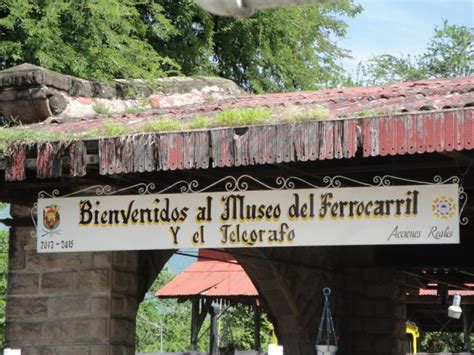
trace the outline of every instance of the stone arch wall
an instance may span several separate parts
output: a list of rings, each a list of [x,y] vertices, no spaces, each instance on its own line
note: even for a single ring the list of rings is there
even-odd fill
[[[263,249],[230,249],[226,250],[238,260],[252,280],[261,295],[265,308],[275,327],[280,343],[284,345],[288,354],[296,354],[306,355],[314,352],[314,343],[316,328],[320,318],[321,300],[321,283],[324,279],[322,273],[315,265],[325,259],[318,255],[317,248],[265,248]],[[140,253],[141,264],[138,271],[139,283],[138,299],[141,299],[171,255],[172,251],[146,251]],[[292,259],[297,253],[301,263],[312,259],[314,265],[294,265]],[[298,286],[301,282],[308,287],[302,287]],[[332,264],[336,259],[332,258]],[[330,286],[335,284],[331,281]]]
[[[174,251],[135,251],[41,254],[36,252],[36,240],[30,236],[34,228],[30,216],[31,206],[12,205],[11,214],[14,219],[10,232],[9,271],[6,317],[6,347],[21,348],[23,354],[134,354],[136,311],[145,293]],[[403,276],[400,272],[373,267],[362,268],[353,266],[342,248],[310,247],[289,248],[238,249],[229,250],[243,266],[261,294],[266,308],[275,326],[280,341],[289,355],[306,355],[314,353],[314,343],[321,314],[322,288],[327,285],[333,289],[331,300],[338,334],[342,337],[340,354],[360,355],[365,354],[395,355],[403,354],[404,319]]]

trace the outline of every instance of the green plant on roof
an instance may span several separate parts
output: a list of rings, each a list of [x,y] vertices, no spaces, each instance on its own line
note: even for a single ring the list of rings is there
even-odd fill
[[[381,107],[377,108],[367,108],[361,111],[355,113],[349,116],[358,117],[370,117],[386,115],[397,113],[399,112],[399,109],[395,108],[386,108]]]
[[[4,151],[8,146],[14,143],[23,142],[40,142],[58,140],[64,138],[64,135],[54,132],[47,132],[29,129],[25,128],[17,129],[12,129],[1,127],[0,130],[0,151]]]
[[[91,139],[96,138],[101,136],[101,135],[98,129],[93,129],[85,131],[75,133],[71,133],[67,136],[72,140]]]
[[[272,116],[272,111],[268,109],[258,108],[244,108],[242,109],[231,109],[223,111],[217,114],[215,120],[215,125],[219,127],[244,126],[260,124],[264,123],[269,122]]]
[[[207,128],[211,126],[211,122],[209,117],[205,116],[197,116],[191,121],[187,124],[186,128],[191,129],[202,129]]]
[[[161,132],[174,131],[178,131],[182,130],[183,126],[181,121],[171,119],[167,118],[158,119],[149,121],[141,125],[136,131],[144,133],[147,132]]]
[[[303,122],[321,120],[325,120],[330,118],[330,113],[328,109],[322,106],[318,106],[313,108],[298,112],[294,111],[289,113],[284,119],[290,122]]]
[[[145,111],[146,108],[140,105],[138,106],[130,106],[125,108],[124,113],[127,114],[135,115],[136,114]]]
[[[111,120],[110,120],[106,122],[105,122],[103,132],[105,136],[113,137],[116,136],[120,136],[129,134],[133,133],[132,129],[129,127],[122,125],[124,124],[119,124]]]
[[[152,100],[150,97],[146,96],[140,96],[138,100],[138,104],[137,105],[138,107],[143,109],[144,110],[151,107],[149,106],[152,106]]]
[[[105,105],[101,103],[95,103],[92,107],[94,111],[98,114],[107,115],[111,114],[111,112],[109,108]]]

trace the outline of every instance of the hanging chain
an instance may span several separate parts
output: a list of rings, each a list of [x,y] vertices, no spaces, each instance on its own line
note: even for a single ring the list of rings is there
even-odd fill
[[[330,307],[329,298],[331,292],[330,288],[326,287],[323,290],[323,294],[325,299],[324,304],[323,311],[319,327],[317,338],[316,345],[320,345],[323,334],[323,329],[326,322],[326,345],[330,346],[331,338],[332,337],[334,341],[334,345],[337,346],[337,339],[334,324]]]

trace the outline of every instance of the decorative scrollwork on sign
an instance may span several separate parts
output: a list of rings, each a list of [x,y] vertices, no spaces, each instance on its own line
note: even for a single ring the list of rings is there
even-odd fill
[[[36,238],[37,233],[36,235],[37,227],[36,218],[35,218],[38,212],[38,204],[36,203],[35,202],[31,210],[30,211],[31,218],[34,226],[34,228],[31,232],[31,234],[32,238]]]
[[[370,187],[372,185],[355,179],[340,175],[336,175],[336,176],[331,177],[326,175],[323,179],[323,183],[324,181],[327,185],[326,184],[325,188],[339,188],[343,186],[343,181],[358,185]]]
[[[459,199],[460,203],[459,214],[459,223],[464,226],[468,224],[469,222],[469,218],[465,216],[462,216],[463,212],[468,200],[468,194],[467,194],[462,186],[459,186]]]
[[[468,224],[469,220],[466,216],[462,216],[464,209],[467,204],[468,196],[461,184],[461,180],[458,176],[454,176],[444,179],[438,175],[434,176],[432,182],[412,179],[392,175],[374,176],[371,182],[362,181],[349,177],[341,175],[329,176],[324,176],[322,180],[324,184],[321,186],[297,176],[284,177],[280,176],[276,178],[274,184],[271,185],[256,178],[250,175],[242,175],[238,177],[230,176],[226,176],[205,186],[200,188],[200,183],[196,180],[187,181],[183,180],[177,181],[159,191],[154,183],[140,183],[123,188],[115,189],[109,185],[93,185],[62,196],[60,196],[60,192],[57,188],[50,192],[42,191],[38,194],[38,198],[70,197],[84,195],[92,192],[97,196],[109,196],[135,191],[139,195],[162,194],[178,191],[181,193],[197,193],[213,191],[219,191],[219,185],[227,192],[243,192],[247,191],[251,188],[256,189],[277,190],[289,190],[305,188],[323,189],[338,188],[345,186],[380,187],[384,187],[393,186],[397,183],[401,183],[419,185],[430,185],[459,184],[459,222],[462,226]],[[36,228],[36,223],[33,214],[37,209],[36,204],[32,211],[32,218]]]
[[[417,180],[401,177],[390,175],[385,175],[383,176],[375,176],[373,179],[373,184],[369,184],[366,186],[375,186],[379,187],[388,186],[392,186],[394,181],[396,181],[413,184],[427,185],[440,184],[438,185],[447,184],[460,184],[460,179],[456,176],[452,176],[444,180],[441,176],[437,175],[433,177],[433,182]]]
[[[60,195],[60,191],[57,189],[53,189],[51,193],[44,191],[39,192],[38,197],[41,198],[51,198],[58,197]]]

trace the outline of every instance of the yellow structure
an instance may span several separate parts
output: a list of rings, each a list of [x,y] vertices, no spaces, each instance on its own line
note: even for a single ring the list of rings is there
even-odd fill
[[[409,341],[409,345],[410,347],[409,352],[413,353],[417,353],[417,340],[420,336],[419,328],[414,323],[408,322],[406,324],[406,330],[407,338]]]

